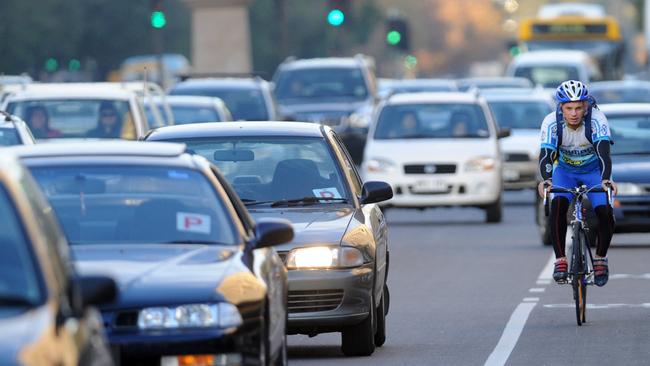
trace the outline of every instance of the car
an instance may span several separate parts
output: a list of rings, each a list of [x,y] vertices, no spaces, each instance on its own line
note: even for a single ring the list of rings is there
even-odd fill
[[[221,99],[214,97],[191,96],[177,95],[170,95],[162,98],[155,98],[153,103],[158,104],[165,103],[170,106],[173,116],[174,124],[184,124],[210,122],[231,121],[233,120],[229,110]],[[148,115],[152,112],[148,107],[146,111]]]
[[[45,140],[67,138],[117,138],[134,140],[143,136],[149,129],[138,95],[127,87],[120,87],[116,85],[106,85],[112,83],[56,83],[40,84],[36,83],[26,85],[6,97],[0,108],[26,121],[37,140]],[[38,133],[32,124],[30,116],[38,109],[49,121],[49,127],[42,133]],[[99,133],[102,128],[102,111],[106,111],[117,118],[110,117],[113,127],[105,133]]]
[[[356,164],[361,163],[368,126],[378,99],[376,88],[376,81],[374,60],[364,55],[357,55],[353,57],[336,57],[305,59],[289,58],[279,65],[273,77],[275,95],[278,105],[280,118],[286,120],[318,123],[328,125],[339,134]]]
[[[120,141],[98,141],[91,144],[84,142],[36,145],[31,148],[10,148],[29,169],[53,206],[71,245],[74,262],[82,274],[106,274],[114,277],[121,288],[120,299],[100,308],[108,337],[116,358],[124,364],[147,362],[168,364],[194,357],[207,364],[215,362],[270,365],[271,361],[286,365],[286,268],[271,246],[291,240],[294,231],[285,219],[260,219],[254,222],[221,174],[206,159],[186,153],[185,145]]]
[[[18,117],[0,110],[0,146],[25,145],[33,145],[35,142],[34,138],[26,123]]]
[[[603,81],[591,83],[589,86],[589,92],[594,97],[598,104],[619,103],[650,103],[650,81],[634,80],[617,80],[615,81]]]
[[[277,119],[276,108],[269,82],[259,77],[197,77],[195,78],[188,78],[172,87],[168,94],[173,95],[187,95],[217,97],[223,100],[232,115],[233,120],[244,120],[248,121],[273,120]]]
[[[311,123],[266,121],[241,123],[229,122],[164,127],[153,131],[147,137],[147,141],[171,141],[184,143],[195,153],[213,161],[231,184],[254,217],[274,216],[288,218],[297,230],[294,241],[276,248],[288,269],[289,287],[289,333],[314,335],[327,332],[342,332],[342,352],[347,356],[369,355],[385,342],[385,321],[390,297],[387,282],[389,255],[387,223],[377,203],[388,199],[393,195],[389,185],[383,182],[361,182],[355,166],[338,136],[330,127]]]
[[[555,106],[549,95],[537,88],[514,88],[510,89],[501,88],[499,89],[485,89],[480,92],[485,98],[497,123],[500,128],[508,128],[511,132],[510,136],[500,140],[501,150],[503,154],[503,173],[504,189],[511,190],[530,188],[536,187],[537,183],[539,144],[540,139],[539,133],[542,120],[550,113],[554,111]]]
[[[583,82],[588,83],[602,79],[602,72],[594,58],[584,51],[559,49],[557,50],[544,50],[524,52],[514,57],[508,66],[506,72],[506,76],[519,77],[523,77],[528,79],[536,85],[539,84],[545,88],[554,89],[562,82],[566,80],[580,80]]]
[[[0,215],[2,219],[0,241],[0,338],[0,365],[113,365],[105,335],[101,315],[93,306],[111,303],[117,295],[116,283],[110,278],[103,276],[80,276],[71,264],[69,247],[51,207],[27,169],[19,163],[18,159],[5,151],[0,157]]]
[[[418,92],[457,91],[459,90],[457,82],[452,79],[425,79],[422,78],[418,79],[378,79],[378,96],[382,99],[392,94],[412,92]]]
[[[500,222],[502,217],[502,159],[498,139],[509,135],[509,131],[498,128],[484,98],[475,93],[443,92],[437,93],[396,94],[383,102],[371,127],[361,169],[364,180],[386,181],[391,185],[395,194],[392,200],[384,204],[389,207],[416,208],[424,209],[429,207],[462,206],[478,207],[486,210],[486,222]]]
[[[616,233],[650,232],[650,167],[647,162],[650,155],[650,104],[636,103],[622,103],[618,104],[606,104],[600,105],[600,109],[606,116],[608,120],[612,139],[615,143],[611,146],[612,168],[612,176],[618,187],[618,193],[613,202],[613,207],[616,224],[615,229]],[[536,193],[537,200],[536,221],[543,245],[552,245],[548,220],[544,213],[543,202]],[[592,227],[598,223],[593,211],[589,209],[587,218]]]
[[[460,91],[466,91],[473,87],[480,89],[512,88],[529,88],[533,87],[533,83],[529,79],[521,77],[469,77],[460,79],[457,81]]]

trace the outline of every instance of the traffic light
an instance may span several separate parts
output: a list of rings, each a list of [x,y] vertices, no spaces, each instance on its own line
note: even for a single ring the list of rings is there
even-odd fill
[[[409,31],[408,24],[406,19],[401,17],[391,17],[387,19],[386,30],[386,42],[391,46],[403,51],[409,51],[410,47],[409,35]]]
[[[345,21],[349,8],[349,0],[327,0],[326,13],[327,11],[327,20],[328,24],[334,27],[338,27],[342,25]]]
[[[165,14],[162,7],[162,0],[152,0],[151,5],[150,22],[152,27],[156,29],[161,29],[165,26],[167,22]]]

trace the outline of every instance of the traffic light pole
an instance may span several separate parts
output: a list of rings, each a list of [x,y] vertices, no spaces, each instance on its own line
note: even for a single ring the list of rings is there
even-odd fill
[[[164,91],[166,87],[164,68],[163,57],[163,38],[162,29],[153,29],[153,38],[154,52],[156,56],[157,68],[157,77],[159,84]]]

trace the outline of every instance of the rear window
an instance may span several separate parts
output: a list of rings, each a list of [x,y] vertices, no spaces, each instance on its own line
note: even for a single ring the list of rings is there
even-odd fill
[[[378,119],[374,135],[374,139],[417,139],[440,138],[488,138],[490,134],[486,119],[482,109],[479,105],[464,103],[466,104],[419,104],[393,105],[383,108]]]
[[[276,83],[275,93],[277,100],[296,99],[339,98],[347,98],[363,100],[368,97],[368,91],[362,70],[360,68],[344,67],[337,68],[310,68],[294,70],[286,70],[281,72]]]
[[[579,80],[578,68],[571,66],[526,66],[518,67],[515,71],[515,77],[524,77],[530,80],[535,84],[540,84],[544,87],[549,88],[555,88],[561,83],[566,80]]]
[[[270,118],[262,91],[258,89],[232,87],[234,88],[222,87],[216,87],[192,85],[182,85],[182,84],[171,90],[170,95],[190,95],[216,97],[221,98],[231,113],[233,120],[245,120],[262,121],[269,120]]]
[[[549,103],[541,102],[543,101],[514,102],[510,101],[506,102],[488,102],[489,106],[498,125],[501,127],[516,129],[540,129],[542,120],[553,110]]]

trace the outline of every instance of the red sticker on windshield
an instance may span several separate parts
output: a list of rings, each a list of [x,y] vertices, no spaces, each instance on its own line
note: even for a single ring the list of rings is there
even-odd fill
[[[210,234],[211,228],[210,216],[195,213],[179,212],[177,214],[177,231],[192,232],[207,234]]]

